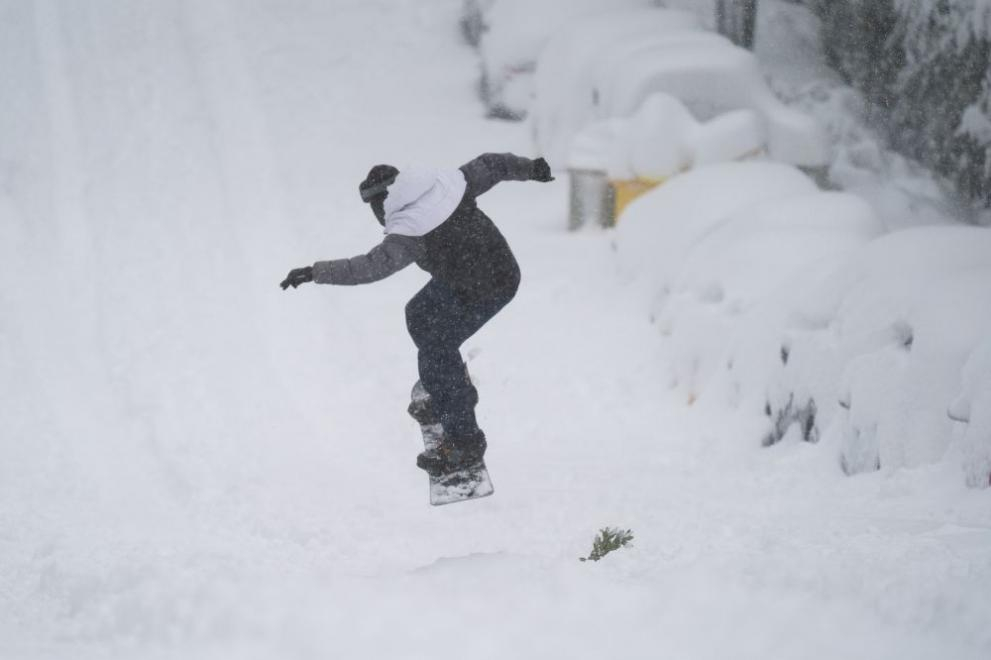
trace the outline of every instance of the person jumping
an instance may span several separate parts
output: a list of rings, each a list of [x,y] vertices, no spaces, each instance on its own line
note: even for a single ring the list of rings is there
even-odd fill
[[[507,242],[492,220],[477,206],[476,199],[502,181],[554,181],[550,168],[544,158],[530,159],[512,154],[486,153],[455,169],[438,170],[422,167],[399,169],[390,165],[375,165],[358,187],[362,200],[369,204],[378,222],[384,227],[385,239],[368,253],[348,259],[319,261],[310,266],[293,269],[280,285],[283,290],[311,281],[321,284],[356,285],[378,281],[414,263],[431,275],[430,281],[405,305],[407,327],[417,350],[420,383],[428,395],[426,406],[409,411],[422,423],[440,423],[444,431],[441,446],[417,456],[417,465],[432,475],[448,473],[481,459],[488,444],[473,411],[479,399],[460,354],[460,347],[514,297],[520,282],[520,268]]]

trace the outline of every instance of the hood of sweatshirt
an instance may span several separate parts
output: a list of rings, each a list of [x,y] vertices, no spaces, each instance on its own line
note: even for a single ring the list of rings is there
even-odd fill
[[[467,184],[461,169],[440,170],[419,166],[411,166],[401,169],[396,179],[388,188],[388,194],[384,202],[385,222],[385,233],[417,237],[425,235],[443,223],[461,203]]]

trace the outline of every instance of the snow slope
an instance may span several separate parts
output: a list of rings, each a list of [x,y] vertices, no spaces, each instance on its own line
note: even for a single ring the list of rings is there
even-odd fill
[[[0,472],[0,658],[434,658],[440,640],[471,658],[721,657],[983,658],[991,651],[991,515],[986,491],[969,491],[937,467],[847,478],[811,447],[785,442],[765,452],[745,441],[748,418],[691,415],[658,370],[662,349],[636,292],[616,270],[609,235],[564,233],[566,185],[506,184],[483,199],[519,254],[525,281],[517,300],[470,343],[496,494],[486,501],[440,509],[427,506],[426,477],[412,466],[420,438],[403,410],[416,367],[401,308],[426,277],[411,270],[370,288],[276,288],[292,266],[366,250],[381,237],[355,189],[369,166],[382,161],[458,164],[486,150],[531,151],[523,127],[485,121],[474,95],[475,61],[456,35],[457,1],[163,0],[143,3],[6,0],[0,4],[0,85],[5,101],[0,120]],[[604,524],[633,528],[636,545],[595,564],[578,562]],[[976,377],[972,397],[985,396]]]

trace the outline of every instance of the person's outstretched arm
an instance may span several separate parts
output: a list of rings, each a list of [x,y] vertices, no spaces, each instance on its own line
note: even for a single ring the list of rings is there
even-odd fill
[[[467,194],[476,197],[486,192],[499,182],[506,181],[525,181],[532,180],[545,182],[553,180],[549,166],[543,158],[531,159],[508,153],[486,153],[460,167],[467,182]]]
[[[321,284],[356,285],[378,281],[401,270],[417,260],[425,249],[420,238],[395,234],[389,234],[383,241],[366,254],[351,258],[316,262],[312,266],[292,270],[280,286],[285,290],[290,286],[296,287],[300,284],[310,281]]]

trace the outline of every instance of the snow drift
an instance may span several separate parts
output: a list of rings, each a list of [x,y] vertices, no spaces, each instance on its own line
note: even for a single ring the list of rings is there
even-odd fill
[[[987,486],[987,451],[985,375],[979,372],[983,340],[991,331],[991,234],[980,228],[953,226],[922,227],[884,235],[882,225],[865,202],[849,194],[819,192],[796,171],[790,179],[764,164],[737,164],[706,168],[682,175],[631,205],[617,233],[618,253],[628,272],[636,273],[655,322],[670,347],[670,383],[685,399],[762,411],[768,421],[760,439],[771,445],[791,436],[832,447],[843,470],[850,474],[881,468],[917,467],[949,458],[963,461],[967,483]],[[719,191],[718,201],[701,200],[692,190]],[[959,443],[953,441],[957,423],[968,424]],[[745,184],[749,178],[765,182],[761,186]]]

